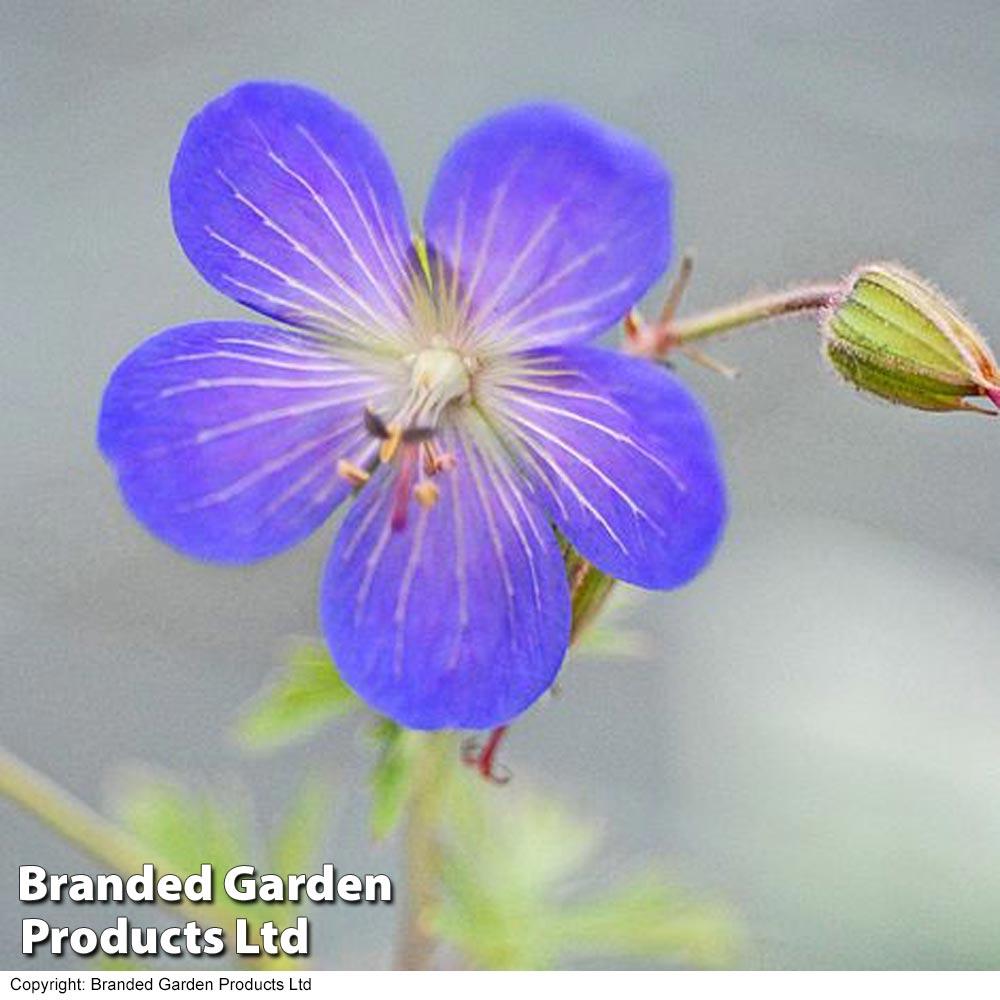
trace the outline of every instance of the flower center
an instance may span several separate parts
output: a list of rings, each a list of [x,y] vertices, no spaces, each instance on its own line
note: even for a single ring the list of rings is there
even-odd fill
[[[454,468],[455,456],[440,450],[435,439],[441,417],[446,408],[453,403],[471,403],[473,387],[472,376],[477,367],[475,359],[465,356],[442,340],[435,339],[429,347],[423,348],[403,359],[410,370],[406,397],[399,411],[388,421],[368,407],[363,411],[366,430],[378,441],[377,464],[395,463],[398,471],[393,488],[391,523],[394,532],[406,527],[411,497],[427,510],[436,505],[440,491],[433,478]],[[356,488],[362,488],[370,478],[374,464],[365,467],[345,458],[338,462],[338,474]]]
[[[418,351],[407,359],[410,366],[410,380],[408,396],[399,420],[403,428],[418,427],[435,428],[444,410],[450,403],[469,399],[471,392],[471,364],[458,351],[450,347],[436,345]]]

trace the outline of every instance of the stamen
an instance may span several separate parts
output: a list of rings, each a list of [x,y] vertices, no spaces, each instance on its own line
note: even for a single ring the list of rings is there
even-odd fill
[[[384,422],[375,412],[371,405],[367,405],[364,410],[364,423],[368,432],[374,437],[384,440],[390,435]]]
[[[449,454],[439,452],[432,441],[428,441],[425,446],[424,461],[424,467],[425,473],[429,476],[433,476],[443,471],[450,471],[455,465],[455,460],[453,456]]]
[[[337,464],[337,472],[339,476],[347,481],[355,488],[359,488],[365,485],[370,479],[370,473],[360,467],[351,461],[344,459],[340,459]]]
[[[403,429],[399,423],[393,422],[386,428],[387,432],[387,436],[380,445],[379,454],[379,458],[382,463],[388,463],[394,456],[401,442],[403,434]]]
[[[402,443],[417,443],[430,441],[436,431],[431,427],[415,426],[410,426],[402,432]]]
[[[436,458],[437,453],[432,442],[428,441],[425,445],[423,452],[423,469],[426,476],[434,476],[437,472]]]
[[[429,510],[436,504],[439,498],[439,491],[436,485],[432,482],[428,480],[423,480],[413,489],[414,496],[417,501],[424,509]]]

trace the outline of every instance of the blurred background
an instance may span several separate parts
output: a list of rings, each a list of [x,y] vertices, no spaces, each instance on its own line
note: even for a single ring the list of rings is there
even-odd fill
[[[263,818],[278,812],[303,773],[328,778],[334,822],[324,854],[345,871],[402,871],[396,847],[370,845],[362,787],[370,757],[353,726],[333,726],[302,746],[248,762],[225,734],[234,713],[274,669],[286,635],[316,632],[315,592],[332,525],[296,550],[252,569],[226,570],[190,563],[148,537],[128,516],[93,443],[97,406],[109,371],[142,338],[174,323],[244,314],[200,280],[173,239],[165,184],[185,121],[212,96],[245,77],[281,77],[311,83],[354,109],[377,131],[398,171],[414,219],[446,144],[481,114],[526,97],[567,100],[638,134],[665,157],[676,179],[676,244],[698,252],[688,311],[801,280],[837,278],[861,259],[899,258],[949,291],[1000,350],[997,262],[1000,257],[1000,7],[972,2],[435,2],[1,2],[3,408],[0,740],[98,808],[120,768],[135,761],[220,787],[252,786]],[[740,334],[711,351],[743,373],[735,383],[685,365],[682,371],[711,410],[726,454],[733,510],[726,541],[710,570],[681,594],[636,596],[624,613],[642,655],[580,657],[562,676],[562,693],[518,722],[502,754],[520,782],[556,796],[605,829],[599,868],[611,873],[660,858],[692,889],[730,902],[746,927],[745,965],[786,968],[999,967],[1000,869],[1000,425],[986,417],[921,415],[862,400],[823,369],[812,324],[796,320]],[[17,903],[16,865],[35,862],[60,873],[98,868],[27,816],[0,801],[0,967],[30,966],[20,955],[20,919],[47,913]],[[392,907],[327,908],[313,919],[319,965],[352,968],[385,965],[399,914]],[[60,908],[47,915],[58,924],[115,917]]]

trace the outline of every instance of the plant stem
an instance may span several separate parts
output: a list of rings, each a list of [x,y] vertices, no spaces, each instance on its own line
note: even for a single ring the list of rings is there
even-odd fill
[[[804,312],[815,312],[827,305],[839,290],[839,286],[816,284],[742,300],[732,304],[682,319],[670,318],[638,327],[626,349],[633,354],[650,358],[661,358],[675,348],[778,317]]]
[[[24,809],[81,850],[124,875],[139,873],[144,864],[151,863],[158,872],[172,871],[169,866],[153,857],[141,843],[103,817],[46,776],[0,745],[0,798],[7,798]],[[225,930],[227,936],[235,935],[235,917],[217,904],[200,903],[185,911],[200,922],[207,918]]]
[[[137,872],[151,859],[141,845],[50,779],[0,746],[0,795],[12,800],[52,829],[93,857],[123,872]]]
[[[423,744],[414,765],[415,771],[414,786],[410,797],[405,838],[407,893],[404,922],[394,965],[399,970],[424,970],[430,967],[435,941],[428,924],[430,916],[437,902],[441,857],[438,826],[442,796],[447,784],[446,770],[455,763],[456,751],[453,737],[447,733],[428,733],[423,735]]]

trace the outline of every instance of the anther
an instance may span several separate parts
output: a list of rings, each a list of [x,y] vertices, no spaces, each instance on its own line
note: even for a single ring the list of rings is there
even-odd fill
[[[351,461],[344,459],[340,459],[337,464],[337,472],[340,477],[344,479],[354,487],[358,488],[363,486],[370,480],[370,473],[360,467]]]
[[[379,453],[379,458],[382,463],[388,463],[394,456],[401,442],[403,434],[403,429],[399,424],[394,422],[386,427],[387,435],[380,446]]]
[[[437,502],[439,498],[439,491],[436,485],[432,482],[428,480],[423,480],[415,486],[413,493],[416,500],[425,509],[430,510]]]
[[[384,422],[374,411],[369,404],[363,411],[364,424],[368,432],[374,437],[384,440],[389,437],[389,432]]]

